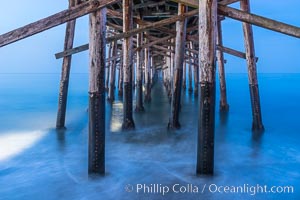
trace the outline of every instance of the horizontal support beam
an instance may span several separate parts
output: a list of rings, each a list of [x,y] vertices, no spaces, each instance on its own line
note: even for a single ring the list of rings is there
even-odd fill
[[[267,18],[252,14],[236,9],[221,5],[219,5],[218,8],[218,13],[225,16],[244,22],[258,26],[264,28],[271,30],[291,36],[295,37],[300,38],[300,28],[295,26],[294,26],[284,23]]]
[[[166,37],[158,39],[159,40],[155,40],[144,45],[135,49],[135,51],[139,51],[145,48],[151,47],[152,45],[160,43],[172,38],[172,36],[166,36]]]
[[[198,12],[197,10],[193,10],[182,15],[167,19],[152,23],[146,22],[139,20],[139,22],[144,24],[146,25],[143,25],[139,28],[134,29],[127,32],[118,34],[114,36],[108,37],[106,39],[107,43],[117,40],[132,36],[138,33],[140,33],[150,29],[156,28],[160,29],[160,28],[166,31],[170,31],[169,29],[162,27],[162,26],[170,24],[179,21],[197,14]],[[81,46],[55,54],[56,59],[58,59],[67,56],[77,53],[87,50],[88,50],[88,44],[86,44]],[[116,16],[120,16],[121,17],[120,13],[112,10],[108,9],[108,14],[111,15],[116,14]]]
[[[58,59],[68,56],[85,51],[89,49],[89,44],[84,44],[86,45],[83,45],[61,52],[55,54],[55,58]],[[136,48],[135,47],[134,52],[139,51],[148,47],[151,47],[152,45],[160,43],[169,39],[173,37],[170,36],[166,36],[168,37],[161,38],[159,39],[144,45],[138,48]]]
[[[199,0],[171,0],[171,1],[184,4],[185,5],[195,8],[198,8]],[[219,1],[218,4],[221,5],[227,5],[237,2],[241,1],[239,0],[221,0],[223,1]]]
[[[241,58],[246,59],[246,54],[242,52],[226,47],[217,45],[217,50],[221,51],[228,54]],[[258,57],[255,57],[256,62],[258,61]]]
[[[222,0],[217,3],[220,5],[227,5],[235,3],[241,1],[239,0]]]
[[[138,33],[140,33],[146,31],[150,29],[153,29],[174,23],[177,21],[181,21],[184,20],[184,19],[198,14],[198,10],[194,10],[180,15],[170,18],[158,21],[159,22],[150,23],[146,25],[144,25],[139,28],[133,29],[129,31],[110,37],[107,38],[107,42],[111,42],[117,40],[130,37]]]
[[[77,6],[68,9],[40,20],[9,32],[2,35],[0,35],[0,47],[2,47],[15,42],[31,36],[49,29],[57,26],[85,15],[112,4],[117,2],[120,0],[91,0],[93,1],[88,1]]]
[[[288,24],[284,23],[264,17],[257,15],[249,13],[236,9],[225,6],[228,3],[233,3],[238,1],[223,0],[225,1],[220,1],[218,4],[218,14],[223,15],[230,18],[235,19],[239,21],[244,22],[274,31],[295,37],[300,38],[300,27],[293,26]],[[186,5],[196,8],[198,8],[198,0],[171,0],[173,1],[185,4]]]
[[[85,51],[89,49],[89,44],[84,44],[86,45],[82,45],[75,48],[71,49],[61,52],[55,54],[55,58],[58,59],[68,56],[81,52]]]
[[[66,51],[55,54],[56,59],[58,59],[84,51],[88,50],[89,48],[89,44],[86,44],[72,49],[66,50]],[[217,45],[217,49],[225,53],[241,58],[246,59],[246,54],[242,52],[226,47]],[[154,42],[150,45],[157,49],[163,50],[169,52],[173,52],[173,53],[175,52],[171,50],[164,47],[155,45],[161,41],[155,42]],[[194,53],[198,53],[198,51],[189,49],[190,48],[186,48],[186,50],[191,52]],[[142,48],[145,48],[149,46],[149,45],[145,44]],[[258,57],[256,57],[256,62],[258,61]],[[137,51],[137,49],[134,50]]]

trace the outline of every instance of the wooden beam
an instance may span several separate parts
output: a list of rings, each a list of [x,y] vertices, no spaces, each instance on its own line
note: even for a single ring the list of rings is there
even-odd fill
[[[163,0],[164,1],[157,2],[153,1],[149,1],[135,5],[133,7],[134,10],[147,7],[154,7],[162,5],[165,5],[166,2]]]
[[[146,48],[150,47],[154,45],[162,42],[172,38],[172,36],[166,36],[166,37],[158,39],[159,40],[155,40],[146,44],[135,49],[135,51],[139,51],[145,48]]]
[[[242,0],[222,0],[218,2],[218,5],[227,5],[235,3],[240,1]]]
[[[153,29],[151,28],[157,29],[172,35],[173,37],[176,33],[165,27],[161,27],[167,24],[176,22],[177,20],[181,20],[185,18],[185,17],[189,17],[194,15],[197,14],[196,11],[190,11],[192,12],[188,12],[181,16],[177,16],[173,18],[168,19],[159,21],[154,23],[144,21],[140,19],[135,18],[135,19],[138,23],[139,24],[144,25],[139,28],[135,29],[134,29],[125,33],[118,34],[114,36],[106,38],[107,42],[111,42],[111,41],[120,39],[135,35],[135,34],[143,32],[146,30]],[[62,57],[70,55],[81,52],[89,49],[88,43],[75,48],[61,52],[55,54],[56,59],[62,58]],[[110,16],[116,14],[119,18],[119,15],[122,13],[111,10],[110,11],[108,8]]]
[[[177,21],[181,21],[184,20],[189,17],[193,16],[197,14],[197,10],[194,10],[180,15],[170,18],[158,21],[159,22],[150,23],[139,28],[133,29],[123,33],[110,37],[107,38],[107,42],[112,42],[112,41],[130,37],[138,33],[147,31],[148,30],[153,29],[174,23]]]
[[[189,6],[194,8],[198,8],[199,0],[170,0],[177,3],[185,4],[183,5]]]
[[[196,8],[198,8],[198,4],[199,0],[171,0],[171,1],[184,4],[191,7]],[[217,2],[219,3],[217,4],[222,5],[228,5],[239,1],[241,0],[222,0]]]
[[[10,44],[23,39],[44,31],[67,22],[75,19],[98,10],[102,8],[117,2],[120,0],[91,0],[93,1],[88,1],[77,6],[68,9],[40,20],[9,32],[2,35],[0,35],[0,47]]]
[[[56,53],[55,56],[56,59],[59,59],[64,57],[67,56],[78,53],[84,51],[88,50],[89,48],[89,44],[84,44],[86,45],[82,45],[75,48],[66,50],[62,52]]]
[[[300,38],[300,28],[295,26],[294,26],[281,22],[257,15],[249,13],[233,8],[228,7],[224,5],[221,1],[218,5],[218,14],[223,15],[230,18],[238,20],[242,22],[246,22],[257,26],[271,30],[288,35],[295,37]],[[198,8],[198,0],[171,0],[173,1],[182,3],[190,6],[196,8]],[[229,1],[233,3],[236,1]]]
[[[217,50],[219,50],[225,53],[241,58],[246,59],[246,54],[242,52],[226,47],[218,45],[217,46]],[[258,57],[255,57],[255,61],[257,62],[258,61]]]
[[[294,26],[284,23],[270,19],[253,14],[248,13],[237,9],[219,5],[218,9],[218,13],[223,15],[240,21],[245,22],[264,28],[271,30],[288,35],[295,37],[300,38],[300,28],[295,26]]]
[[[109,22],[107,22],[107,26],[114,28],[115,30],[122,31],[123,29],[123,27]],[[116,35],[115,33],[114,35]]]

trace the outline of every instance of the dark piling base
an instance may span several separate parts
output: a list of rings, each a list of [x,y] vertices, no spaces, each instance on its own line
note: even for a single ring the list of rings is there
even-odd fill
[[[191,94],[193,92],[193,88],[191,87],[189,87],[188,92]]]
[[[177,69],[175,73],[175,79],[174,90],[173,99],[174,97],[172,104],[173,102],[172,109],[172,113],[168,126],[170,128],[174,128],[179,129],[180,127],[179,119],[179,115],[181,107],[181,96],[182,78],[182,69]]]
[[[149,95],[145,95],[145,99],[144,102],[146,103],[150,103],[152,99],[151,100],[151,95],[147,94]]]
[[[133,120],[134,119],[126,119],[125,122],[123,120],[122,129],[125,130],[131,130],[135,128],[135,124]]]
[[[220,111],[219,114],[220,120],[220,124],[223,126],[227,125],[228,120],[229,116],[229,112],[224,112]]]
[[[220,104],[220,109],[219,107],[221,113],[222,112],[228,112],[229,110],[229,104],[225,104],[225,106],[221,101]]]
[[[118,96],[121,97],[123,96],[123,90],[121,89],[122,90],[118,90]]]
[[[142,81],[140,79],[138,82],[137,80],[136,90],[137,88],[136,95],[137,95],[136,98],[136,106],[135,111],[138,112],[144,112],[143,99]]]
[[[199,111],[198,134],[197,158],[197,169],[196,173],[203,175],[212,175],[214,171],[214,137],[215,115],[215,84],[207,82],[203,82],[199,87],[201,91],[201,95],[199,99]]]
[[[198,90],[194,90],[194,96],[197,97],[198,97]]]
[[[107,97],[107,101],[112,104],[114,101],[115,100],[114,97]]]
[[[59,129],[64,129],[65,127],[66,108],[67,101],[68,87],[68,80],[64,80],[66,81],[61,81],[60,91],[59,96],[58,111],[57,115],[56,128]]]
[[[176,121],[174,122],[169,122],[167,127],[169,130],[176,129],[180,129],[181,127],[180,123],[178,122],[180,121]],[[171,119],[169,120],[171,121]]]
[[[107,98],[108,102],[113,103],[114,99],[115,101],[114,93],[115,89],[115,85],[113,84],[111,84],[109,89],[108,96]]]
[[[123,96],[124,108],[124,115],[123,120],[122,129],[126,130],[130,129],[134,129],[135,128],[135,124],[133,118],[133,112],[132,106],[133,108],[132,102],[133,104],[132,97],[132,83],[128,82],[124,82],[124,92]]]
[[[144,107],[140,107],[136,106],[135,111],[136,112],[144,112],[145,111]]]
[[[256,84],[251,84],[249,85],[250,91],[251,100],[252,110],[253,121],[252,126],[252,131],[258,132],[262,132],[264,131],[264,127],[262,121],[261,109],[260,105],[260,101],[258,85]]]
[[[149,83],[147,83],[146,86],[145,99],[143,100],[147,103],[151,102],[151,84]]]
[[[88,170],[89,174],[105,174],[105,94],[94,93],[90,93],[89,98],[89,145],[88,166]]]

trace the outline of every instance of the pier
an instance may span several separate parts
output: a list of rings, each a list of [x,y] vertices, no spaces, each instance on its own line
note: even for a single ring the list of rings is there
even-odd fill
[[[251,13],[250,0],[115,0],[69,0],[69,7],[62,11],[4,34],[0,35],[0,48],[42,32],[62,24],[66,24],[64,50],[55,54],[55,58],[62,60],[60,84],[58,91],[58,106],[56,124],[58,130],[65,128],[69,83],[72,55],[89,50],[89,103],[88,173],[105,175],[105,135],[105,106],[106,102],[113,103],[115,99],[115,90],[122,97],[123,105],[123,119],[122,128],[125,134],[136,126],[133,115],[137,113],[148,114],[143,104],[151,104],[154,98],[161,98],[152,94],[152,88],[154,84],[164,84],[170,103],[169,123],[165,125],[170,131],[180,129],[184,124],[180,123],[180,116],[182,104],[181,94],[187,89],[189,93],[197,97],[199,107],[197,113],[198,122],[197,157],[195,161],[197,175],[214,175],[215,121],[216,110],[226,114],[230,109],[230,104],[228,100],[224,54],[229,54],[246,60],[247,66],[249,89],[252,112],[252,132],[261,133],[269,127],[264,127],[261,107],[257,68],[259,64],[255,49],[255,39],[253,35],[252,25],[257,26],[300,39],[300,28],[295,26]],[[224,46],[224,40],[222,36],[222,22],[228,18],[239,21],[242,25],[244,40],[245,51],[243,52]],[[89,14],[89,43],[74,47],[74,36],[76,29],[76,19]],[[216,104],[216,87],[220,87],[220,102]],[[240,2],[240,9],[232,8],[231,4]],[[156,82],[158,76],[164,77],[162,82]],[[218,77],[220,85],[215,85]],[[219,77],[215,76],[218,70]],[[132,104],[135,98],[136,105]]]

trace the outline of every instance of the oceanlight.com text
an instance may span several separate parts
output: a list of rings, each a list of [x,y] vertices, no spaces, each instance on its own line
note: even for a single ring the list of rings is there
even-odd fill
[[[128,184],[125,187],[125,191],[130,193],[143,194],[156,194],[165,195],[169,193],[179,193],[184,194],[182,193],[202,194],[207,192],[212,194],[216,193],[223,194],[247,194],[252,196],[258,194],[290,194],[294,193],[294,186],[272,186],[256,184],[256,185],[247,184],[239,185],[230,185],[208,184],[199,185],[193,184],[179,184],[177,183],[172,185],[156,184],[134,184],[136,185]]]

